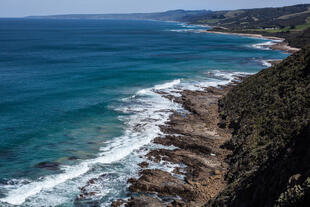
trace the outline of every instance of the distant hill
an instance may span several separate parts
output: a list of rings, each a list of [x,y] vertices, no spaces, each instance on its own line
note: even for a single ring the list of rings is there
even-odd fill
[[[288,26],[289,27],[296,27],[294,29],[303,29],[295,26],[304,24],[309,23],[310,19],[307,17],[310,17],[310,4],[302,4],[298,5],[276,8],[270,8],[248,9],[235,10],[225,11],[217,11],[206,14],[197,14],[187,17],[183,20],[193,23],[200,23],[236,29],[249,29],[284,30],[289,30]]]
[[[141,13],[119,14],[75,14],[63,15],[41,16],[30,16],[25,18],[40,19],[114,19],[135,20],[151,20],[172,21],[183,21],[187,16],[206,15],[212,11],[206,10],[195,10],[191,11],[183,10],[172,10],[170,11],[163,12],[147,13]]]
[[[302,47],[306,44],[310,44],[310,4],[301,4],[299,5],[289,6],[277,8],[242,9],[241,10],[219,11],[212,12],[205,14],[196,14],[184,17],[183,21],[193,24],[207,24],[214,27],[214,30],[226,32],[253,33],[259,33],[264,35],[275,36],[286,38],[291,45],[297,47]]]

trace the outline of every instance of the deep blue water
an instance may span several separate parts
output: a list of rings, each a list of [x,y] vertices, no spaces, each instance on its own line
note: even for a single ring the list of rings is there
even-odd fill
[[[93,20],[53,20],[1,19],[0,27],[0,200],[23,206],[43,206],[47,203],[52,206],[73,206],[73,201],[79,192],[78,188],[84,185],[88,179],[107,173],[104,189],[100,189],[101,196],[97,199],[105,206],[116,197],[124,197],[126,193],[126,178],[137,174],[136,164],[140,161],[138,149],[145,145],[152,147],[148,142],[158,134],[156,116],[163,120],[167,118],[164,114],[157,113],[156,109],[182,109],[152,93],[151,88],[166,90],[173,88],[186,88],[196,85],[224,81],[234,72],[245,72],[254,73],[264,68],[262,61],[268,59],[282,59],[288,55],[277,51],[259,49],[251,46],[265,40],[226,35],[199,33],[200,27],[187,27],[177,23],[146,21]],[[47,161],[60,163],[60,169],[47,169],[34,167],[39,163]],[[136,125],[144,122],[148,127],[133,131]]]

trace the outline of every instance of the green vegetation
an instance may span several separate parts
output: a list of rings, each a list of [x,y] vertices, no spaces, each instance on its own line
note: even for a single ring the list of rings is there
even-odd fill
[[[216,11],[203,14],[187,15],[181,20],[194,24],[207,24],[214,27],[214,31],[244,33],[258,33],[264,35],[271,35],[284,38],[293,46],[298,47],[302,47],[306,44],[310,44],[310,40],[307,34],[302,34],[310,28],[310,4],[302,4],[298,5],[278,8],[244,9],[245,10],[224,11]],[[302,36],[302,42],[298,38]]]
[[[264,70],[255,75],[248,77],[240,84],[234,87],[219,103],[221,117],[233,131],[233,139],[225,146],[232,149],[233,153],[228,160],[231,166],[226,177],[230,185],[206,206],[249,206],[253,207],[270,206],[276,207],[289,206],[304,207],[310,205],[310,47],[306,47],[273,67]]]
[[[242,14],[244,11],[240,10],[236,10],[232,11],[228,11],[225,15],[224,14],[225,18],[233,18],[237,16]]]
[[[263,29],[250,29],[247,31],[256,32],[260,32],[275,33],[279,33],[296,32],[303,31],[308,28],[310,27],[310,23],[308,21],[307,23],[300,25],[293,26],[289,26],[282,28]]]
[[[293,17],[294,17],[304,14],[310,13],[310,7],[307,8],[309,9],[303,12],[295,13],[291,14],[278,17],[278,19],[289,19]]]
[[[213,24],[219,22],[219,20],[217,19],[206,19],[202,20],[199,20],[198,23],[201,24]]]
[[[290,31],[290,27],[285,27],[281,29],[280,28],[270,29],[250,29],[247,31],[256,32],[264,32],[273,33],[288,32]]]
[[[310,27],[310,23],[309,22],[307,23],[302,25],[298,25],[293,28],[292,31],[302,31]]]
[[[306,19],[310,16],[309,4],[298,5],[278,8],[267,8],[253,9],[249,9],[230,11],[216,11],[205,14],[191,15],[184,18],[184,20],[193,23],[200,20],[217,19],[219,20],[217,24],[211,26],[221,26],[223,27],[228,26],[229,29],[239,30],[244,29],[252,29],[275,28],[281,28],[289,26],[301,25],[306,23]],[[242,22],[246,22],[248,24],[246,26],[239,24]]]

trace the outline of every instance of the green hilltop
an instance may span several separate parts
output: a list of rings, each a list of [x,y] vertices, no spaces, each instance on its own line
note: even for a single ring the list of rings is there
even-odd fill
[[[302,47],[305,45],[310,43],[310,4],[302,4],[298,5],[276,8],[243,9],[239,10],[221,11],[217,11],[206,14],[198,14],[187,16],[182,20],[192,24],[207,24],[213,27],[213,31],[244,33],[252,33],[279,37],[287,39],[290,45],[297,47]]]

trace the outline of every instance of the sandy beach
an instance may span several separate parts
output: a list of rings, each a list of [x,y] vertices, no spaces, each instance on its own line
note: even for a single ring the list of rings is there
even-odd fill
[[[279,50],[284,51],[289,53],[293,53],[298,51],[301,49],[299,48],[291,47],[285,40],[284,38],[275,37],[271,36],[266,36],[259,34],[238,33],[222,32],[214,31],[204,30],[203,32],[216,34],[231,35],[236,35],[240,36],[258,38],[272,40],[274,41],[274,44],[269,45],[265,45],[266,48],[269,48],[275,50]]]

